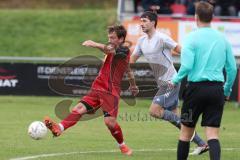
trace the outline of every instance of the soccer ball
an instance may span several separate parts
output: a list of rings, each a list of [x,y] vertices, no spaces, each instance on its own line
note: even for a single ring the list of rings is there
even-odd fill
[[[48,132],[47,128],[43,122],[39,121],[35,121],[31,123],[28,128],[28,134],[32,139],[37,140],[44,138],[47,134],[47,130]]]

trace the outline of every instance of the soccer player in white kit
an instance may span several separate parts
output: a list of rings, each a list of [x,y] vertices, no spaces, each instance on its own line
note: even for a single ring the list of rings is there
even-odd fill
[[[139,38],[130,59],[130,63],[135,63],[140,56],[144,56],[148,62],[153,71],[159,90],[153,99],[152,103],[150,107],[150,116],[168,121],[178,128],[180,129],[180,118],[177,114],[177,110],[179,93],[180,85],[178,85],[173,88],[167,83],[170,82],[175,74],[177,73],[174,67],[172,59],[172,50],[180,54],[181,48],[172,38],[165,34],[161,33],[156,30],[157,22],[158,18],[156,14],[150,11],[147,11],[142,14],[140,18],[141,22],[140,23],[142,30],[145,34]],[[196,133],[192,140],[196,143],[198,147],[190,154],[195,155],[199,155],[209,150],[207,143],[202,140]]]

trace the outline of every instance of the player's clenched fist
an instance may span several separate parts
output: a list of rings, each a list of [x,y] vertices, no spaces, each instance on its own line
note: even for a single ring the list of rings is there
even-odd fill
[[[91,40],[87,40],[83,42],[82,45],[88,47],[94,47],[94,49],[97,45],[97,43]]]

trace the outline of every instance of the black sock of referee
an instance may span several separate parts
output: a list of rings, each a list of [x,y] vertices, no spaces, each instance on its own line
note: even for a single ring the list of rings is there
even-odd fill
[[[208,140],[209,150],[210,160],[220,160],[221,153],[221,149],[219,140],[217,139],[210,139],[212,140]]]
[[[183,141],[179,140],[178,144],[177,155],[177,160],[187,160],[187,159],[189,152],[190,142]]]

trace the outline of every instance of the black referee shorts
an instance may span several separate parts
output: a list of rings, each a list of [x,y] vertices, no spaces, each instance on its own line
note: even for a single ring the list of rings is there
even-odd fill
[[[220,126],[223,112],[224,104],[224,98],[223,83],[221,82],[213,82],[207,81],[205,82],[189,82],[183,92],[183,105],[181,111],[181,123],[186,126],[189,127],[193,128],[195,127],[199,117],[202,113],[202,119],[201,126],[215,127],[219,128]]]

